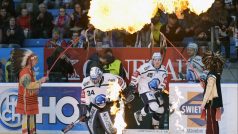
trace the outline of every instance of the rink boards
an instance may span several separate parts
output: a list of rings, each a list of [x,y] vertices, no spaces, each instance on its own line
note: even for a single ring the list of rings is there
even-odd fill
[[[202,102],[203,94],[203,90],[200,84],[192,84],[186,83],[188,84],[180,83],[172,83],[168,86],[170,86],[170,103],[173,104],[172,107],[174,110],[173,114],[170,115],[169,123],[170,129],[170,133],[175,134],[205,134],[206,122],[200,119],[201,111],[200,106]],[[221,134],[238,134],[237,124],[238,120],[237,121],[237,116],[238,110],[237,112],[238,99],[237,101],[238,93],[238,84],[221,84],[223,103],[224,110],[222,111],[222,115],[221,120],[219,123],[219,130]]]
[[[80,83],[69,83],[65,84],[59,83],[48,83],[43,85],[40,91],[38,101],[39,99],[39,106],[40,112],[37,116],[37,129],[38,133],[43,134],[56,134],[60,133],[60,130],[65,127],[65,125],[70,123],[76,120],[79,115],[79,110],[77,104],[79,104],[81,87]],[[202,100],[202,89],[199,84],[179,83],[170,83],[170,101],[174,110],[170,117],[170,128],[169,133],[172,134],[183,133],[194,134],[205,134],[205,122],[199,119],[199,116],[201,112],[200,107]],[[21,119],[20,115],[15,113],[15,109],[17,96],[17,83],[0,83],[0,134],[17,133],[21,133]],[[237,134],[237,106],[238,84],[222,84],[222,89],[224,109],[222,117],[222,121],[220,123],[220,130],[221,134]],[[157,130],[131,129],[124,130],[124,134],[141,134],[168,133],[168,131]],[[69,134],[80,133],[84,134],[88,133],[85,124],[77,124]]]

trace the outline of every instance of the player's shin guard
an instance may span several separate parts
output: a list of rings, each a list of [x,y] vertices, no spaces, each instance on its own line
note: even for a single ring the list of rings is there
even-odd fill
[[[154,128],[155,129],[159,129],[160,123],[162,116],[162,114],[154,113],[153,112],[152,120],[152,124]]]
[[[89,120],[87,121],[87,125],[90,132],[90,134],[96,134],[97,132],[97,125],[99,124],[96,124],[97,118],[97,117],[99,113],[98,109],[96,107],[92,106],[90,110],[89,116],[90,116]]]
[[[159,105],[157,102],[152,102],[150,103],[149,104],[150,112],[153,113],[157,113],[161,114],[164,113],[164,107],[160,106]]]
[[[101,112],[99,115],[99,117],[101,124],[104,128],[106,132],[106,133],[111,134],[115,134],[116,132],[116,130],[113,126],[113,122],[112,124],[111,118],[108,111],[104,111],[106,112]]]

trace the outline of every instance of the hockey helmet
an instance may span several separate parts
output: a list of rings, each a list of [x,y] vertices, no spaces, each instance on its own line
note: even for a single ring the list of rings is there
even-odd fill
[[[90,71],[90,77],[91,81],[95,84],[98,84],[99,83],[101,79],[103,74],[100,68],[96,67],[92,67]]]
[[[152,59],[162,59],[161,53],[159,52],[155,52],[154,54],[153,52]]]
[[[187,45],[187,48],[195,49],[194,50],[196,54],[198,50],[198,45],[195,43],[190,43]]]

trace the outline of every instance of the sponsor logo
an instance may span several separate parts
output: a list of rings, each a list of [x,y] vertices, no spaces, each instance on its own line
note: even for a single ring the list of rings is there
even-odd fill
[[[204,120],[200,119],[201,112],[201,108],[200,106],[202,102],[203,95],[202,93],[194,92],[188,92],[187,95],[188,101],[181,105],[180,107],[180,111],[181,111],[186,115],[188,116],[187,123],[187,127],[195,128],[200,127],[205,127],[206,122]]]
[[[80,99],[80,95],[76,93],[79,92],[78,87],[70,88],[65,87],[61,88],[55,88],[54,91],[52,87],[46,87],[48,88],[43,87],[40,93],[38,98],[39,106],[39,114],[37,114],[36,122],[37,124],[37,129],[40,130],[61,130],[64,126],[65,124],[69,124],[76,120],[79,116],[79,109],[77,105],[79,103],[78,99]],[[21,129],[22,119],[20,114],[16,114],[15,109],[15,108],[17,104],[17,88],[9,88],[4,91],[0,93],[0,128],[5,128],[7,132],[7,130],[17,130],[19,131]],[[76,129],[79,130],[83,128],[81,128]]]
[[[15,113],[15,109],[17,102],[17,89],[9,89],[0,94],[0,124],[6,128],[15,130],[21,128],[21,115]]]
[[[115,82],[117,80],[113,79],[108,79],[109,82]]]
[[[150,66],[146,66],[144,69],[144,71],[147,71],[148,70]]]
[[[90,82],[88,81],[82,84],[85,86],[88,86]]]

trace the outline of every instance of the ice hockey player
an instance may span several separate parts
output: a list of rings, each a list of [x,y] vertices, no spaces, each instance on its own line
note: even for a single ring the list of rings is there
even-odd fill
[[[164,112],[163,101],[162,97],[158,94],[165,91],[165,89],[167,81],[167,71],[163,65],[161,64],[162,62],[162,57],[160,53],[156,51],[153,55],[151,60],[147,63],[145,63],[139,67],[136,71],[132,76],[131,81],[128,87],[132,90],[134,90],[138,84],[138,90],[140,97],[144,103],[144,107],[140,110],[134,113],[135,119],[138,125],[143,121],[143,117],[147,115],[148,113],[152,113],[153,114],[152,121],[152,125],[156,128],[158,127],[160,122],[159,122],[161,117]]]
[[[113,117],[110,112],[110,106],[111,108],[113,102],[108,98],[107,97],[107,89],[111,87],[109,87],[110,82],[118,82],[119,86],[120,87],[122,91],[126,88],[126,84],[122,78],[118,76],[111,74],[107,73],[103,73],[98,67],[92,67],[90,71],[90,76],[84,78],[82,84],[81,100],[80,109],[80,115],[82,118],[87,117],[88,119],[86,123],[91,134],[105,134],[105,132],[108,134],[112,134],[116,133],[116,129],[113,126]],[[118,98],[119,100],[119,95]]]
[[[200,80],[205,80],[206,76],[206,73],[204,73],[204,64],[202,62],[202,57],[198,55],[197,56],[198,50],[198,45],[195,43],[189,43],[187,47],[187,53],[189,57],[187,64],[186,73],[186,80],[190,82],[200,82]]]

